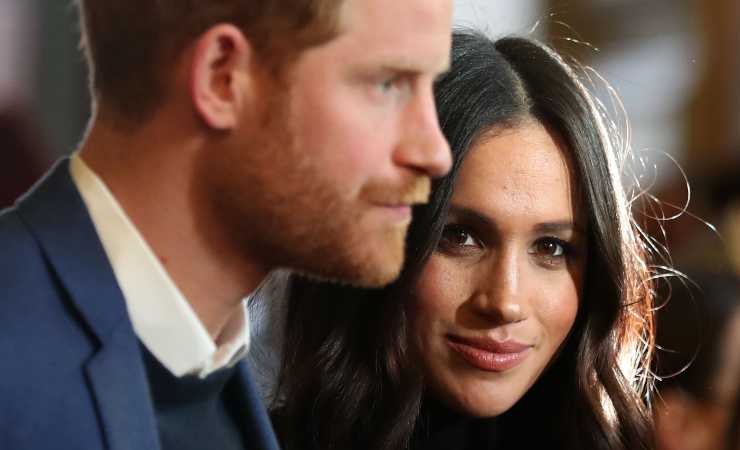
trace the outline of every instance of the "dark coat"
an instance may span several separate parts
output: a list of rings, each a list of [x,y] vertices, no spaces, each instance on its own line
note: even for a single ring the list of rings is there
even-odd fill
[[[87,210],[69,174],[69,159],[57,163],[50,173],[13,207],[0,213],[0,448],[18,450],[74,449],[87,450],[160,450],[156,422],[139,342],[131,324],[122,294]],[[267,415],[254,388],[246,364],[240,366],[244,432],[250,449],[277,450],[278,446]]]

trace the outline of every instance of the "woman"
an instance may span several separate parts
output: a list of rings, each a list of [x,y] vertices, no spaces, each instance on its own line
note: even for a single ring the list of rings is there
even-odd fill
[[[507,38],[494,42],[475,32],[454,33],[451,69],[435,86],[440,122],[453,150],[453,172],[435,183],[429,204],[417,208],[408,234],[406,267],[397,283],[377,291],[292,279],[288,301],[282,369],[273,416],[285,449],[443,449],[492,448],[636,449],[651,448],[650,415],[644,399],[652,341],[650,276],[620,181],[619,163],[601,115],[571,69],[552,51],[527,39]]]

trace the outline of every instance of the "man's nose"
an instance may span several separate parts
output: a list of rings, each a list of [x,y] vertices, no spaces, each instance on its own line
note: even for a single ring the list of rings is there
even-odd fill
[[[440,128],[431,87],[424,95],[420,95],[409,105],[409,109],[406,115],[407,119],[404,123],[403,138],[395,154],[395,163],[434,178],[443,176],[449,172],[452,164],[452,158],[449,145]]]

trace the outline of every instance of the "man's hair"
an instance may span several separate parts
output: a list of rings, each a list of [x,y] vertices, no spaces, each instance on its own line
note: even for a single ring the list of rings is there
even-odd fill
[[[182,51],[195,39],[211,27],[220,23],[230,23],[241,29],[270,70],[282,68],[302,50],[329,40],[337,34],[339,10],[344,0],[74,0],[80,11],[82,34],[81,44],[87,56],[92,96],[108,110],[125,119],[136,121],[143,119],[157,107],[165,92],[167,74],[174,66]]]

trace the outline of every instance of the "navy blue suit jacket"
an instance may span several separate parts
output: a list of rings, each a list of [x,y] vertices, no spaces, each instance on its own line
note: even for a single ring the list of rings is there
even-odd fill
[[[130,323],[123,297],[87,210],[69,174],[69,160],[63,160],[14,207],[0,213],[0,448],[16,450],[160,450],[153,408],[139,342]],[[249,449],[274,450],[278,448],[268,417],[251,380],[245,364],[240,364],[243,415],[241,419]]]

